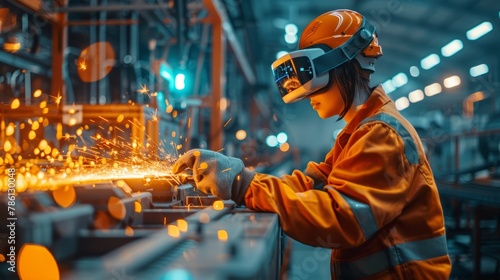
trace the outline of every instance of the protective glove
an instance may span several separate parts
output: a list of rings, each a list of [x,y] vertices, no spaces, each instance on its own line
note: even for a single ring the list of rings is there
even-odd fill
[[[243,204],[245,194],[255,174],[252,171],[246,170],[244,164],[240,159],[226,156],[220,153],[208,150],[198,149],[193,149],[185,153],[176,161],[172,167],[172,172],[177,175],[188,168],[192,170],[194,180],[198,189],[205,193],[214,195],[221,199],[226,200],[231,199],[238,204]]]

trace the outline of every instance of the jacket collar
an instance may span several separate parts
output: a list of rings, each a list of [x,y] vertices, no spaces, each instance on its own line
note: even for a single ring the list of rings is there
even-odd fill
[[[344,146],[347,141],[349,137],[352,133],[363,120],[372,115],[376,112],[383,106],[388,103],[392,101],[386,93],[381,85],[378,85],[373,91],[366,101],[358,111],[351,121],[346,126],[341,134],[338,139],[341,146]]]

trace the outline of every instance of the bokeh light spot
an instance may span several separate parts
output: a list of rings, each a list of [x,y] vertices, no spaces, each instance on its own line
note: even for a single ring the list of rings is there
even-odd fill
[[[60,278],[59,268],[55,259],[51,252],[43,246],[35,244],[26,243],[21,248],[19,252],[18,263],[19,268],[18,273],[20,279],[27,280],[39,280],[42,275],[44,279],[52,279],[56,280]]]

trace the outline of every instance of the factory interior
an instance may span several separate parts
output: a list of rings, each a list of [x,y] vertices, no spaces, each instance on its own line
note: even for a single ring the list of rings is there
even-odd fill
[[[444,215],[448,252],[452,264],[451,279],[500,279],[500,1],[494,0],[379,0],[369,1],[279,0],[0,0],[0,279],[159,279],[330,279],[330,249],[303,244],[284,233],[276,213],[254,211],[198,190],[188,176],[175,176],[170,169],[179,156],[193,148],[207,149],[241,159],[247,169],[279,177],[306,168],[309,161],[322,162],[346,124],[336,117],[321,119],[306,100],[285,105],[273,79],[271,64],[284,54],[297,50],[302,30],[318,15],[337,9],[350,9],[362,13],[375,27],[383,55],[378,59],[370,84],[382,86],[401,114],[414,126],[422,142],[435,179]]]

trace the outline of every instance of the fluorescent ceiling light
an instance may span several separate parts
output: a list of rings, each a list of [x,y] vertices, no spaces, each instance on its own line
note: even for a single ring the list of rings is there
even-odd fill
[[[407,97],[401,97],[395,101],[396,108],[400,111],[406,109],[408,106],[409,108],[410,103]]]
[[[420,71],[418,67],[416,66],[411,66],[410,68],[410,72],[411,76],[416,77],[418,77],[420,75]]]
[[[442,89],[441,85],[439,83],[436,83],[429,85],[424,88],[425,95],[430,97],[431,96],[441,93]]]
[[[475,40],[481,37],[490,32],[493,28],[492,24],[491,23],[486,21],[480,24],[466,32],[466,35],[469,40]]]
[[[280,51],[276,53],[276,59],[278,59],[283,56],[289,53],[286,51]]]
[[[413,103],[419,102],[420,101],[424,99],[424,94],[422,90],[415,90],[409,93],[409,101]]]
[[[293,24],[294,23],[290,23],[285,26],[285,31],[287,34],[296,35],[298,31],[298,29],[297,25]]]
[[[291,44],[293,44],[297,42],[298,38],[296,34],[290,34],[288,33],[284,35],[284,36],[286,43]]]
[[[407,75],[404,73],[401,72],[399,73],[393,77],[391,81],[392,81],[393,86],[394,86],[397,88],[402,86],[406,84],[408,81]]]
[[[461,80],[459,76],[454,75],[447,78],[443,80],[444,87],[449,88],[455,87],[461,84]]]
[[[426,70],[430,69],[440,63],[440,59],[438,55],[436,54],[432,54],[422,59],[420,63],[422,68]]]
[[[279,143],[276,136],[274,135],[269,135],[266,139],[266,144],[270,147],[274,147],[278,146]]]
[[[288,135],[284,132],[280,132],[277,136],[277,141],[281,144],[286,143],[288,139]]]
[[[470,70],[469,72],[472,77],[477,77],[484,74],[488,73],[489,71],[488,65],[484,64],[481,64],[470,68]]]
[[[385,81],[382,85],[382,86],[387,94],[389,94],[395,90],[396,89],[392,83],[392,80],[389,80]]]
[[[463,49],[463,44],[461,40],[457,39],[455,39],[443,47],[441,48],[441,52],[444,57],[449,57],[453,55],[462,49]]]

